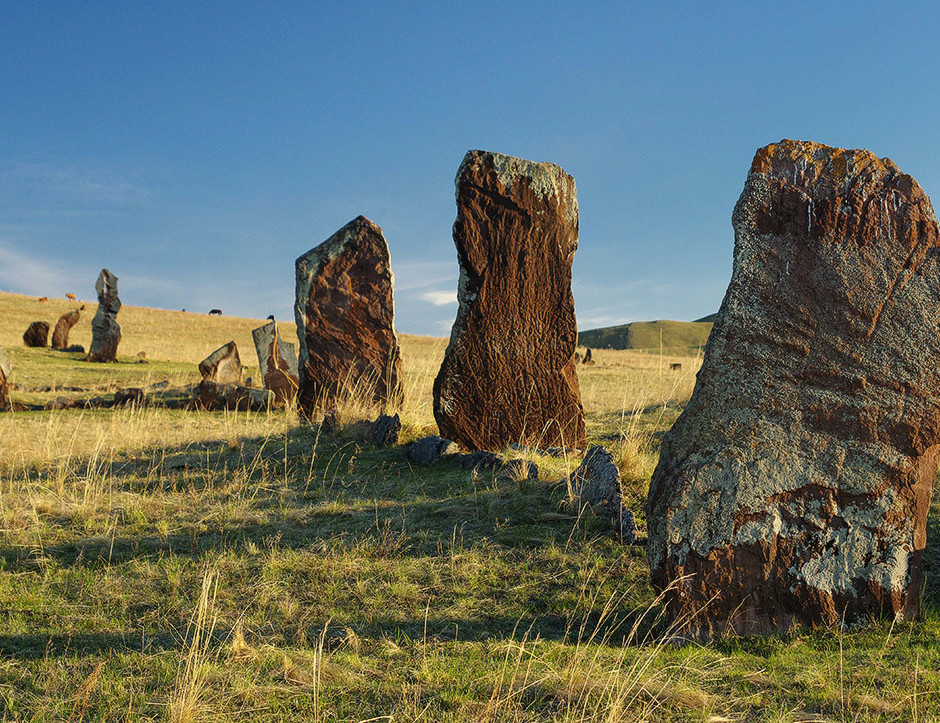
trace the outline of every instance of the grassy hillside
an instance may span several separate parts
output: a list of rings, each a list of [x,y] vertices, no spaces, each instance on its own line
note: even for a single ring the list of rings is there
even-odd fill
[[[940,591],[932,576],[938,564],[936,505],[929,522],[924,620],[693,645],[672,646],[650,583],[645,548],[620,544],[608,520],[579,505],[567,477],[580,460],[506,451],[539,464],[537,481],[468,471],[448,462],[424,469],[409,463],[405,444],[434,430],[430,390],[447,340],[405,336],[402,341],[406,391],[401,444],[384,450],[373,447],[363,422],[377,411],[352,401],[341,409],[338,433],[300,424],[295,412],[193,412],[156,408],[0,413],[0,719],[14,721],[360,721],[531,722],[648,721],[926,721],[940,718]],[[662,434],[675,420],[695,384],[698,358],[608,350],[596,354],[597,365],[578,369],[591,442],[611,448],[624,476],[628,504],[644,527],[644,499]],[[38,310],[33,299],[0,295],[0,338],[14,362],[14,382],[83,381],[91,374],[156,381],[195,378],[195,364],[207,349],[242,335],[259,322],[127,308],[128,357],[115,365],[90,365],[76,356],[22,347],[19,335]],[[138,347],[148,351],[149,365],[133,364]]]
[[[650,322],[634,322],[622,325],[584,331],[579,333],[579,345],[594,348],[607,349],[660,350],[660,348],[672,353],[686,353],[703,349],[712,327],[712,322],[686,322],[666,320],[659,320]]]

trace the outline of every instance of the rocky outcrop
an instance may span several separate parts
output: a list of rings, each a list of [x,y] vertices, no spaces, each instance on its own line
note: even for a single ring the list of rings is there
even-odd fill
[[[873,616],[913,616],[918,610],[927,512],[940,453],[940,336],[935,314],[940,300],[940,234],[930,201],[912,177],[867,151],[838,149],[807,142],[785,141],[758,150],[733,215],[735,242],[733,275],[709,340],[695,390],[683,414],[664,439],[648,502],[649,552],[653,584],[666,592],[669,607],[680,628],[695,636],[780,631],[801,623],[811,625],[861,621]]]
[[[391,415],[382,414],[371,425],[370,432],[373,444],[378,447],[394,446],[398,441],[402,426],[399,414]]]
[[[96,290],[98,297],[98,307],[92,322],[92,340],[86,361],[93,362],[112,362],[116,361],[118,345],[121,339],[121,329],[116,319],[118,313],[122,305],[118,295],[118,278],[107,269],[102,269],[96,283]]]
[[[457,173],[457,215],[453,232],[460,268],[458,291],[459,307],[444,360],[434,384],[434,414],[442,435],[471,450],[500,449],[512,442],[524,442],[539,446],[582,446],[585,434],[583,409],[573,358],[577,336],[571,285],[571,266],[578,242],[578,209],[574,179],[553,163],[536,163],[495,153],[470,150]]]
[[[267,390],[254,389],[234,384],[223,384],[204,380],[194,389],[194,401],[197,408],[208,411],[232,410],[247,411],[264,411],[270,408],[275,402],[273,393]]]
[[[198,367],[203,380],[217,384],[232,384],[237,385],[241,384],[243,370],[235,341],[231,341],[214,351],[201,362]]]
[[[280,338],[276,324],[273,320],[263,326],[253,330],[252,334],[256,349],[264,388],[273,392],[279,403],[291,403],[296,398],[299,387],[298,360],[294,345]]]
[[[48,342],[49,328],[49,324],[44,321],[34,321],[29,326],[23,335],[24,344],[28,347],[46,347]]]
[[[453,456],[459,454],[459,445],[449,440],[436,436],[429,436],[417,440],[411,444],[408,453],[409,460],[419,465],[425,466],[437,463],[444,457]]]
[[[401,366],[398,337],[394,327],[393,280],[387,244],[380,228],[364,216],[359,216],[322,243],[297,259],[295,312],[300,353],[300,379],[299,404],[304,415],[312,419],[318,410],[331,407],[338,397],[351,394],[362,400],[383,404],[400,402],[401,396]]]
[[[0,412],[12,410],[9,398],[9,380],[12,370],[8,357],[2,347],[0,347]]]
[[[69,346],[69,335],[70,331],[80,319],[80,311],[76,309],[62,315],[57,322],[52,335],[52,348],[58,350],[66,350]]]

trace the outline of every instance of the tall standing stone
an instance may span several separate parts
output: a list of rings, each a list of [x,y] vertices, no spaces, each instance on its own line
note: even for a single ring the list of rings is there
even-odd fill
[[[470,449],[500,449],[510,443],[522,442],[540,446],[582,447],[585,439],[584,415],[573,357],[577,338],[571,283],[571,266],[578,243],[578,209],[574,179],[557,165],[528,161],[491,152],[468,151],[456,177],[457,215],[453,231],[460,268],[457,315],[445,357],[434,384],[434,414],[442,435]]]
[[[8,358],[2,347],[0,347],[0,412],[5,411],[9,411],[11,407],[9,399],[9,379],[12,369]]]
[[[118,278],[107,269],[102,269],[96,283],[96,290],[98,297],[98,307],[92,322],[92,341],[86,361],[95,362],[112,362],[116,360],[118,345],[121,339],[121,330],[116,318],[122,304],[118,295]]]
[[[198,366],[201,375],[204,381],[220,384],[233,384],[237,385],[241,383],[243,370],[235,341],[230,341],[207,356]]]
[[[380,227],[364,216],[359,216],[322,243],[297,259],[295,312],[300,353],[300,380],[299,403],[304,414],[310,417],[317,408],[330,405],[337,396],[350,393],[375,403],[397,402],[401,397],[401,367],[398,337],[394,327],[393,288],[394,283],[387,244]]]
[[[940,298],[940,232],[929,200],[913,178],[868,151],[839,149],[808,142],[784,141],[758,150],[733,215],[735,242],[733,275],[709,340],[693,397],[662,443],[660,461],[652,479],[648,506],[649,552],[653,584],[666,592],[671,613],[688,633],[697,636],[785,630],[795,624],[817,625],[917,613],[926,518],[940,453],[940,334],[936,316]]]
[[[256,349],[264,388],[273,392],[277,401],[281,403],[289,403],[295,399],[299,388],[298,361],[294,345],[280,338],[276,323],[274,320],[253,330],[252,334]]]
[[[57,322],[52,337],[52,348],[58,350],[65,350],[69,345],[69,334],[72,327],[79,321],[80,315],[79,310],[75,309],[62,315]]]

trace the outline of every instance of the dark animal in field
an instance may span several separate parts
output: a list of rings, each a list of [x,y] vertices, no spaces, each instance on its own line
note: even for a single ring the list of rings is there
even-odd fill
[[[682,367],[682,363],[670,363],[670,370],[673,371],[681,371]]]
[[[68,300],[76,300],[76,298],[74,294],[70,293],[66,293],[65,296]]]
[[[212,309],[207,313],[210,315],[222,315],[222,310],[220,309]]]
[[[272,314],[266,317],[267,320],[274,321],[274,315]]]
[[[41,303],[46,302],[48,301],[48,297],[44,296],[43,297],[39,297],[38,301]]]

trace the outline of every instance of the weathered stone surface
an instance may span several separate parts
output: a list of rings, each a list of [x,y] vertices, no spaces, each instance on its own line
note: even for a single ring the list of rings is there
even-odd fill
[[[12,370],[8,357],[2,347],[0,347],[0,411],[9,411],[11,408],[9,397],[9,392],[10,386],[9,380]]]
[[[58,350],[66,350],[69,346],[69,334],[71,329],[80,319],[80,311],[76,309],[62,315],[57,322],[52,335],[52,348]]]
[[[867,151],[836,149],[812,143],[786,141],[758,150],[733,215],[735,242],[733,275],[706,348],[704,362],[690,403],[663,442],[660,461],[652,480],[648,508],[650,562],[654,586],[667,591],[669,609],[693,636],[784,630],[794,624],[829,624],[916,613],[921,583],[926,517],[940,452],[940,333],[936,317],[940,296],[940,234],[930,201],[912,177]]]
[[[86,361],[95,362],[111,362],[116,361],[118,345],[121,339],[121,330],[116,318],[122,304],[118,295],[118,278],[107,269],[102,269],[96,283],[96,290],[98,297],[98,307],[92,322],[92,340]]]
[[[503,460],[500,456],[492,452],[484,450],[478,450],[473,452],[464,454],[455,454],[454,459],[462,469],[481,471],[484,470],[495,470],[501,467]]]
[[[436,436],[429,436],[416,440],[410,447],[408,453],[409,459],[416,464],[425,466],[437,463],[442,457],[456,455],[459,451],[459,445],[449,440]]]
[[[220,384],[228,384],[239,385],[241,382],[243,370],[235,341],[231,341],[214,351],[201,362],[198,367],[203,380]]]
[[[589,448],[583,460],[572,476],[575,491],[582,503],[590,505],[595,508],[605,508],[613,513],[619,511],[622,500],[621,476],[611,453],[602,445],[596,445]]]
[[[371,430],[371,435],[373,444],[380,447],[392,446],[397,443],[402,427],[399,413],[393,416],[382,414],[372,423]]]
[[[263,411],[269,408],[275,402],[273,393],[267,390],[253,389],[233,384],[222,384],[203,379],[196,387],[194,391],[194,400],[198,408],[210,411],[226,410],[255,411]]]
[[[298,360],[294,345],[280,338],[276,324],[273,320],[263,326],[253,330],[252,334],[256,349],[264,388],[273,392],[280,403],[290,403],[296,398],[299,387]]]
[[[401,398],[401,364],[398,338],[394,327],[393,278],[387,244],[379,226],[363,216],[359,216],[322,243],[297,259],[295,312],[300,354],[300,382],[299,403],[304,416],[311,417],[317,409],[330,406],[337,397],[350,394],[379,403],[397,403]]]
[[[136,406],[141,407],[146,406],[147,402],[146,393],[140,388],[127,388],[117,390],[114,395],[113,406]]]
[[[578,210],[574,179],[553,163],[536,163],[495,153],[470,150],[457,173],[457,216],[453,231],[460,267],[458,294],[459,307],[444,360],[434,384],[434,414],[442,434],[469,449],[501,449],[511,442],[524,442],[540,446],[581,446],[585,433],[583,410],[573,358],[577,335],[571,284],[571,266],[578,241]]]
[[[23,335],[24,344],[29,347],[46,347],[48,342],[49,328],[49,324],[44,321],[34,321],[29,326]]]

